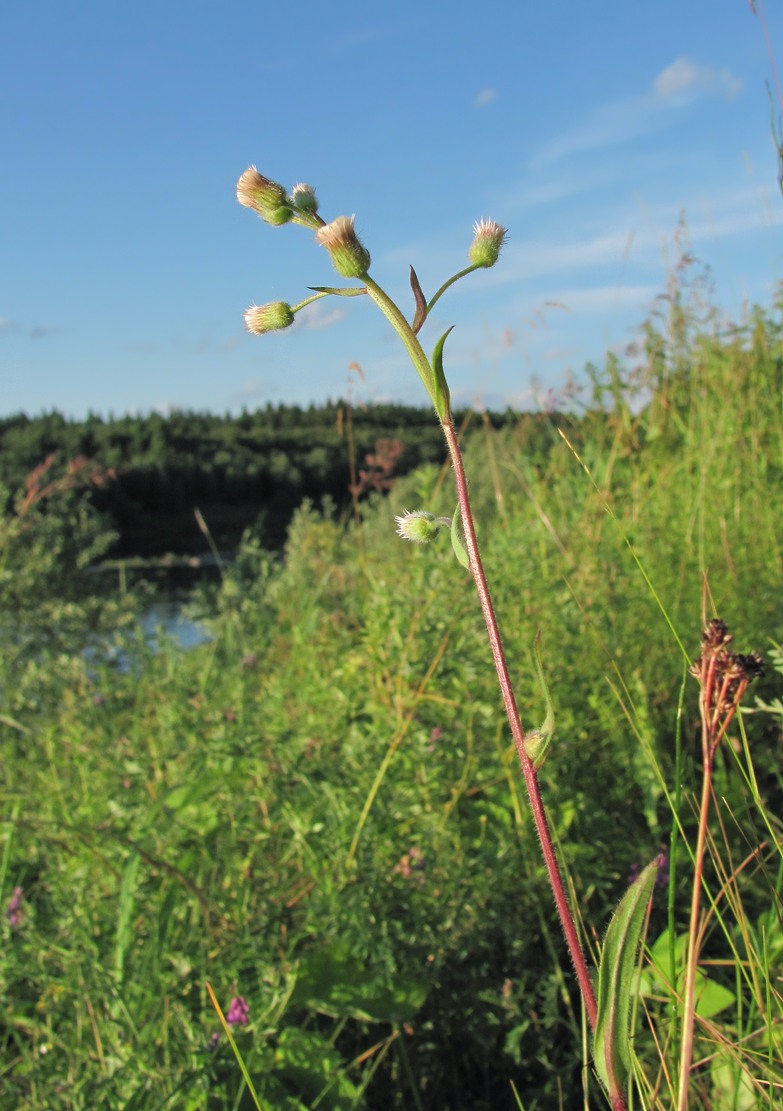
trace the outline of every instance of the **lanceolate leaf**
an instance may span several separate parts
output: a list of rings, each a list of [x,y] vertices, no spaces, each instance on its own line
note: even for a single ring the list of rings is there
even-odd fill
[[[608,929],[602,950],[598,977],[597,1020],[594,1038],[594,1059],[597,1072],[612,1097],[623,1094],[631,1064],[630,1041],[630,1006],[634,989],[637,952],[645,925],[647,910],[654,886],[659,862],[656,860],[645,868],[634,884],[630,886],[615,912]]]
[[[416,306],[415,313],[412,324],[412,329],[415,335],[420,330],[426,319],[427,315],[427,303],[414,268],[410,266],[410,282],[413,292]]]
[[[357,296],[366,294],[367,290],[365,286],[359,287],[307,287],[315,292],[347,297]]]
[[[454,552],[459,562],[466,570],[470,570],[469,558],[464,539],[459,506],[458,505],[452,517],[451,532],[451,541]]]
[[[443,368],[443,350],[447,337],[454,328],[453,324],[440,338],[434,348],[432,359],[432,367],[434,374],[434,383],[435,395],[434,399],[437,415],[442,422],[448,419],[450,412],[450,395]]]

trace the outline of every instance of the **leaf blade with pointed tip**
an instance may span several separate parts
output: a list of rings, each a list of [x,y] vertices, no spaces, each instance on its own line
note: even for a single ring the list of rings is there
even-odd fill
[[[445,342],[455,325],[452,325],[438,340],[433,351],[432,364],[434,379],[434,402],[437,414],[443,424],[450,418],[450,395],[443,368],[443,351]]]
[[[427,315],[427,303],[414,268],[410,265],[410,282],[414,297],[416,307],[414,317],[412,323],[412,329],[414,334],[418,334],[426,319]]]
[[[365,286],[359,287],[307,287],[314,292],[323,293],[339,296],[349,297],[362,295],[368,293]]]
[[[611,1096],[619,1095],[625,1087],[631,1064],[630,1037],[630,1008],[636,964],[636,955],[644,930],[648,907],[654,886],[659,863],[657,859],[644,869],[636,881],[628,889],[613,916],[606,934],[599,966],[597,1002],[598,1013],[594,1038],[594,1058],[596,1070]]]
[[[465,545],[461,522],[461,516],[459,507],[458,505],[452,517],[451,530],[451,541],[453,549],[458,561],[464,569],[470,570],[469,556]]]

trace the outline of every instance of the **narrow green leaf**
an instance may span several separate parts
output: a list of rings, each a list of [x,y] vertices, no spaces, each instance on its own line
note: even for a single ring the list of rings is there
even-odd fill
[[[432,358],[432,367],[434,375],[434,401],[437,414],[442,423],[450,417],[450,395],[443,368],[443,349],[447,338],[454,326],[451,326],[441,337],[435,345]]]
[[[367,288],[362,286],[360,287],[306,287],[318,293],[324,293],[338,296],[351,297],[367,294]]]
[[[260,1102],[249,1073],[241,1054],[232,1035],[231,1029],[227,1022],[210,983],[206,980],[205,984],[214,1008],[217,1013],[224,1032],[230,1045],[257,1111],[264,1111]]]
[[[452,517],[451,532],[451,541],[454,552],[459,562],[466,570],[470,570],[469,556],[465,544],[464,537],[459,506],[458,505]]]
[[[140,855],[134,851],[129,858],[124,869],[119,893],[115,942],[115,972],[118,984],[122,985],[124,978],[125,960],[133,941],[133,929],[132,924],[136,902],[135,897],[136,882],[141,860]]]
[[[630,886],[620,903],[609,925],[602,950],[598,977],[597,1020],[594,1038],[594,1059],[597,1072],[612,1098],[623,1093],[631,1063],[630,1040],[630,1006],[634,989],[637,950],[642,938],[648,907],[654,886],[659,863],[657,859],[644,869],[634,884]]]
[[[410,283],[414,296],[416,308],[414,317],[412,323],[413,334],[417,334],[425,322],[427,315],[427,303],[414,268],[410,265]]]

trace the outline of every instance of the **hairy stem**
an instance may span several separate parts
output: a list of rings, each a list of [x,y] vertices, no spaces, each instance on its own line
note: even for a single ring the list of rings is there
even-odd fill
[[[478,547],[462,457],[453,423],[449,420],[443,424],[444,431],[454,471],[466,547],[485,622],[502,697],[525,780],[533,816],[558,913],[576,973],[590,1026],[595,1030],[597,1013],[596,998],[563,883],[541,795],[537,772],[525,748],[525,735],[520,719],[505,657],[498,625]]]

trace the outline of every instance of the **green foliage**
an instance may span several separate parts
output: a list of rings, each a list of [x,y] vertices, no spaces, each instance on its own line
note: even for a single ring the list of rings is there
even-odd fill
[[[108,599],[91,571],[116,538],[84,493],[104,481],[104,476],[78,457],[63,466],[51,455],[28,475],[22,488],[14,493],[0,487],[0,614],[0,650],[5,686],[0,696],[0,705],[12,710],[28,701],[48,663],[77,646],[82,649],[92,636],[111,633],[127,621],[136,608],[131,598]]]
[[[222,581],[210,620],[212,640],[186,653],[163,641],[154,652],[140,637],[124,641],[125,667],[63,644],[56,657],[34,645],[65,628],[57,592],[75,589],[87,554],[104,551],[102,524],[74,493],[41,511],[39,539],[6,523],[7,606],[19,605],[30,650],[21,689],[13,639],[2,640],[0,887],[2,906],[0,1105],[18,1108],[248,1108],[254,1105],[204,987],[211,983],[224,1010],[233,996],[247,999],[251,1020],[232,1034],[264,1108],[514,1108],[538,1108],[603,1105],[600,1087],[579,1056],[581,1019],[570,968],[552,910],[473,592],[445,537],[425,548],[395,542],[393,516],[412,503],[451,516],[454,502],[446,476],[433,462],[364,502],[362,522],[346,524],[305,504],[294,516],[282,556],[250,534]],[[697,652],[705,592],[749,647],[783,640],[783,524],[776,508],[783,458],[780,406],[783,340],[777,316],[758,315],[730,334],[694,326],[681,299],[672,325],[651,324],[645,376],[632,377],[614,363],[594,372],[595,400],[582,417],[523,415],[503,428],[475,419],[465,441],[483,551],[527,725],[549,717],[533,665],[533,640],[540,629],[558,733],[542,773],[545,799],[580,914],[595,926],[610,919],[634,867],[674,840],[669,905],[662,891],[653,897],[651,957],[630,1054],[638,1107],[670,1108],[677,1020],[678,939],[686,930],[698,718],[695,688],[682,686],[687,654]],[[781,733],[777,715],[750,714],[718,753],[716,831],[707,882],[703,981],[709,1018],[699,1028],[693,1096],[720,1106],[758,1106],[780,1077],[781,1019]],[[780,679],[771,673],[759,696],[774,709]],[[84,623],[93,603],[76,592],[69,603]],[[298,434],[317,446],[300,410]]]
[[[352,469],[361,468],[380,442],[392,441],[401,445],[395,472],[405,474],[427,461],[444,459],[445,452],[440,431],[425,408],[382,404],[354,408],[346,402],[321,406],[270,406],[235,417],[177,410],[165,417],[157,413],[106,419],[93,415],[82,421],[68,421],[56,412],[32,418],[22,414],[0,419],[0,481],[11,490],[21,486],[28,474],[53,452],[65,459],[80,456],[112,475],[111,481],[92,493],[92,504],[108,516],[116,532],[115,555],[200,552],[205,545],[193,519],[193,507],[200,507],[220,548],[235,548],[244,529],[259,523],[269,549],[281,546],[294,510],[305,498],[317,501],[330,497],[341,510],[347,508]],[[494,415],[497,425],[512,416]]]
[[[607,1091],[624,1094],[631,1065],[631,1003],[635,995],[636,960],[654,887],[658,866],[657,860],[647,866],[636,881],[628,889],[612,917],[602,948],[599,967],[597,996],[598,1014],[594,1039],[594,1053],[595,1067]]]

